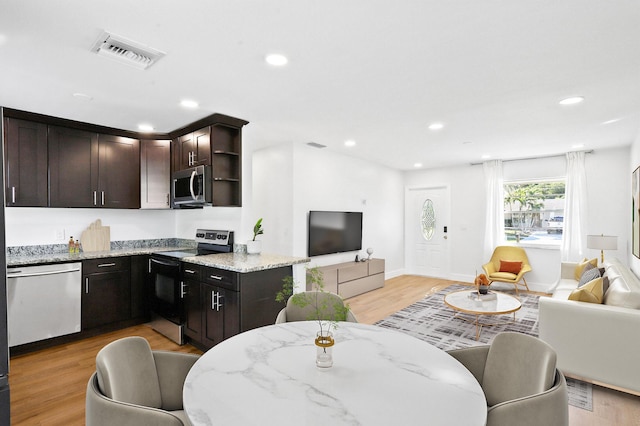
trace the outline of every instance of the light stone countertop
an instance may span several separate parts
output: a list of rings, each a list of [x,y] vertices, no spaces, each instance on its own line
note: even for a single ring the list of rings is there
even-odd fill
[[[336,343],[333,349],[333,366],[329,368],[315,367],[316,348],[313,342],[319,325],[315,322],[304,321],[272,325],[251,330],[232,337],[211,348],[194,365],[187,376],[183,390],[184,408],[193,426],[203,425],[334,425],[485,425],[487,413],[486,399],[478,382],[470,372],[452,356],[432,345],[406,334],[376,326],[356,323],[340,323],[334,334]]]
[[[227,253],[220,253],[182,258],[181,260],[185,262],[190,263],[243,273],[260,271],[310,262],[310,258],[285,256],[281,255],[267,253],[255,254]]]
[[[7,267],[20,266],[27,266],[41,264],[78,262],[84,260],[126,256],[142,255],[165,251],[172,251],[184,249],[184,247],[148,247],[144,248],[125,248],[106,251],[88,252],[84,252],[72,254],[65,252],[37,254],[7,255]]]
[[[295,257],[264,253],[260,254],[222,253],[189,257],[179,259],[185,262],[237,272],[244,273],[264,270],[304,263],[308,263],[311,259],[302,257]],[[27,266],[42,264],[78,262],[84,260],[124,256],[142,255],[169,251],[184,250],[184,247],[164,247],[129,248],[117,249],[108,251],[86,252],[71,254],[65,252],[41,254],[11,255],[7,256],[7,267]]]

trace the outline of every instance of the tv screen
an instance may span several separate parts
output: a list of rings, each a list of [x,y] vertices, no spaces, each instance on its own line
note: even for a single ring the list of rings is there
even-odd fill
[[[362,249],[362,212],[309,211],[308,240],[308,256],[314,256],[344,252],[355,251]]]

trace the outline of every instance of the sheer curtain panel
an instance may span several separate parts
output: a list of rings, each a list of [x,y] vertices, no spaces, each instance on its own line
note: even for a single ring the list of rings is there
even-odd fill
[[[483,167],[485,179],[487,202],[485,226],[484,251],[484,258],[489,259],[493,252],[494,248],[504,242],[504,200],[503,167],[501,160],[491,160],[483,163]]]
[[[587,195],[585,165],[585,152],[570,152],[566,154],[567,164],[567,176],[565,192],[565,203],[563,232],[563,236],[561,250],[561,261],[577,261],[582,259],[584,251],[583,248],[583,237],[586,233],[587,225],[586,205]]]

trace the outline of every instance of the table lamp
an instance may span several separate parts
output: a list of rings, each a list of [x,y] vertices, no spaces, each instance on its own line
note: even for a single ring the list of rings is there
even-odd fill
[[[593,235],[587,235],[587,247],[591,249],[599,249],[601,252],[601,263],[604,263],[604,250],[617,250],[617,236]]]

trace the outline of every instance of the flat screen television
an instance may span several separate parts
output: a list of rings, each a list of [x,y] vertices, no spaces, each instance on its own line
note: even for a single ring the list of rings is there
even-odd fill
[[[310,211],[308,225],[308,256],[314,256],[337,253],[361,250],[362,246],[362,224],[363,212],[311,211]]]

